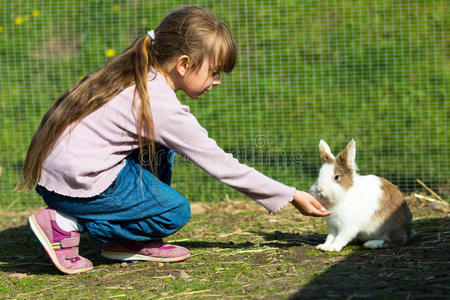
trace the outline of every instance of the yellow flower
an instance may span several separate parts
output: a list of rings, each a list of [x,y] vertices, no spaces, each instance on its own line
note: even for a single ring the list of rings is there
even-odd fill
[[[38,17],[40,15],[40,11],[38,10],[33,10],[32,13],[33,18],[34,17]]]
[[[22,24],[24,20],[23,19],[23,18],[19,16],[15,18],[14,21],[15,24],[18,25]]]
[[[114,4],[112,7],[113,12],[118,12],[120,7],[119,6],[118,4]]]
[[[0,26],[0,33],[3,32],[3,28],[4,30],[3,26]]]
[[[115,50],[113,49],[107,49],[105,53],[106,56],[109,57],[113,57],[115,54]]]

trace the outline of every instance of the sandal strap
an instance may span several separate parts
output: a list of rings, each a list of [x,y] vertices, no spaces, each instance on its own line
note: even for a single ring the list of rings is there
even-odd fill
[[[66,255],[66,259],[73,259],[79,257],[79,248],[77,247],[73,247],[73,248],[67,251]]]
[[[67,248],[76,247],[79,245],[80,241],[80,236],[78,235],[79,236],[74,236],[70,238],[65,238],[60,241],[61,247],[62,248]]]
[[[57,251],[65,248],[69,248],[67,250],[66,259],[70,259],[77,258],[79,255],[79,246],[78,248],[79,241],[79,239],[77,243],[75,243],[76,238],[68,238],[69,241],[63,243],[63,240],[60,241],[62,242],[52,243],[52,248]]]

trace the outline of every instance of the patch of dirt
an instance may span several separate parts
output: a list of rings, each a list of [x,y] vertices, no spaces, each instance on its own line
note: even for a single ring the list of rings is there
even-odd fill
[[[333,263],[328,269],[293,295],[290,299],[307,299],[311,297],[336,298],[363,298],[378,299],[383,298],[388,299],[442,299],[450,295],[450,267],[448,250],[450,245],[450,219],[431,219],[415,222],[415,229],[421,231],[412,243],[407,246],[399,248],[378,250],[358,250],[348,255],[337,263]]]
[[[413,227],[417,234],[409,244],[403,247],[374,250],[367,250],[357,243],[347,246],[340,254],[317,252],[314,246],[324,241],[326,231],[322,219],[306,218],[298,214],[295,209],[288,207],[276,215],[259,214],[253,215],[242,215],[246,211],[262,210],[256,203],[249,201],[225,201],[219,204],[205,205],[201,204],[204,210],[200,213],[206,213],[228,210],[228,218],[211,217],[216,223],[222,220],[230,230],[238,230],[238,235],[249,232],[242,228],[258,222],[259,232],[248,230],[263,239],[263,241],[254,236],[248,240],[255,245],[278,248],[275,256],[266,251],[252,256],[252,262],[255,266],[265,268],[269,275],[273,269],[282,273],[284,278],[294,278],[299,271],[313,279],[308,283],[300,284],[297,290],[291,293],[290,299],[333,298],[406,298],[410,299],[439,298],[450,296],[450,263],[449,259],[450,239],[450,217],[448,204],[413,192],[406,200],[414,215]],[[292,289],[292,285],[277,281],[266,280],[259,283],[260,287],[271,285]],[[240,218],[229,217],[237,213]]]
[[[263,212],[267,210],[260,205],[253,201],[245,200],[236,200],[224,199],[226,200],[216,203],[192,202],[191,205],[191,211],[192,215],[206,213],[210,211],[219,211],[225,214],[229,214],[234,215],[244,212],[253,211],[261,211]]]
[[[66,286],[65,293],[77,298],[85,298],[101,290],[100,298],[120,296],[128,298],[138,298],[144,294],[149,298],[168,299],[251,298],[283,299],[342,298],[396,299],[447,298],[450,294],[450,266],[449,262],[450,236],[450,217],[447,209],[438,209],[429,205],[426,199],[409,196],[407,200],[415,217],[413,226],[418,235],[405,247],[374,250],[367,250],[357,243],[347,246],[339,253],[326,253],[316,250],[315,246],[325,239],[327,231],[324,219],[305,217],[290,205],[275,215],[267,214],[263,208],[251,200],[228,200],[217,203],[192,203],[192,220],[180,231],[165,241],[189,248],[192,254],[190,260],[175,264],[157,264],[142,262],[121,263],[104,259],[100,254],[100,246],[85,234],[82,238],[80,253],[93,261],[95,268],[91,273],[71,277],[71,285],[67,286],[65,278],[53,266],[28,227],[26,217],[34,211],[20,213],[0,211],[0,279],[11,293],[0,296],[11,297],[40,295],[59,298],[65,296],[50,287]],[[22,284],[22,280],[33,280],[33,288]]]

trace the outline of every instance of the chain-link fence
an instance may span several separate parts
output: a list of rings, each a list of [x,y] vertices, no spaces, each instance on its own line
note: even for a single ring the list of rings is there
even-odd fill
[[[408,1],[384,0],[263,1],[245,0],[240,1],[48,0],[0,0],[0,167],[0,208],[21,209],[43,204],[34,193],[17,194],[13,192],[31,136],[43,115],[60,94],[85,74],[94,70],[126,48],[136,37],[157,26],[168,12],[182,5],[194,4],[215,11],[232,29],[239,47],[238,63],[232,74],[223,76],[222,85],[199,100],[191,100],[179,93],[180,99],[188,105],[219,145],[242,161],[287,184],[306,190],[316,178],[320,164],[317,142],[324,138],[337,153],[353,138],[357,141],[357,162],[362,174],[373,173],[384,176],[408,192],[417,188],[416,179],[420,179],[444,196],[449,196],[449,116],[448,87],[450,79],[450,0]],[[173,186],[192,200],[210,200],[242,196],[214,180],[201,170],[179,157],[174,171]]]

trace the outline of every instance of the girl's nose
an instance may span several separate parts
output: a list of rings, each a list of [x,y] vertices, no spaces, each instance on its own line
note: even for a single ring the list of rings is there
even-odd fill
[[[219,76],[217,76],[217,77],[213,79],[212,85],[215,86],[217,86],[221,84],[221,80]]]
[[[212,75],[213,80],[212,84],[213,86],[217,86],[221,84],[221,81],[220,72],[214,72]]]

